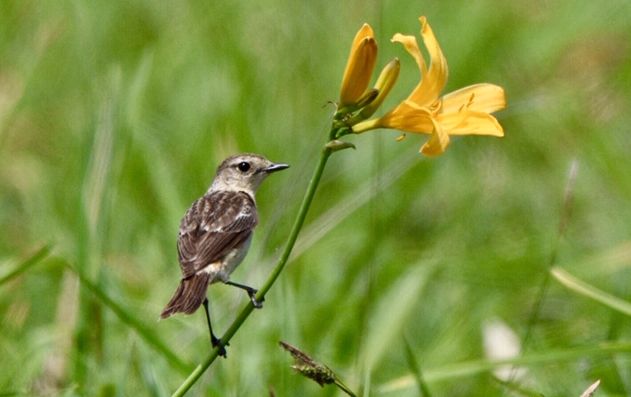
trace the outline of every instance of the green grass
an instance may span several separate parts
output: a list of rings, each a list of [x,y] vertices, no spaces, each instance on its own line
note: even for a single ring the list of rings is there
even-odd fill
[[[0,1],[0,241],[0,395],[170,395],[210,350],[203,312],[156,321],[180,278],[175,242],[179,220],[190,203],[205,191],[221,158],[238,151],[255,151],[293,166],[265,183],[257,198],[262,219],[249,255],[232,279],[260,287],[279,256],[326,135],[346,58],[351,40],[363,21],[373,24],[379,44],[378,68],[395,56],[401,57],[402,73],[384,108],[405,97],[418,78],[413,61],[388,39],[396,32],[418,34],[417,16],[427,15],[451,67],[447,90],[481,81],[505,86],[510,107],[497,115],[507,134],[503,139],[472,137],[454,140],[444,157],[428,159],[416,154],[424,138],[410,135],[400,144],[391,130],[347,138],[358,147],[332,156],[291,261],[267,296],[264,310],[254,312],[231,341],[227,360],[216,361],[194,387],[190,395],[250,396],[341,395],[334,387],[321,388],[291,371],[289,356],[278,347],[279,339],[294,344],[334,370],[352,390],[368,395],[418,396],[422,387],[435,396],[539,395],[576,397],[599,378],[598,397],[631,395],[631,322],[626,309],[631,298],[631,138],[631,44],[631,3],[621,0],[602,3],[582,1],[526,2],[469,1],[299,2],[277,0],[226,5],[220,2]],[[521,339],[530,334],[522,356],[499,361],[486,355],[483,344],[484,324],[500,319]],[[208,291],[218,333],[223,333],[248,300],[245,295],[218,284]],[[557,244],[558,224],[563,215],[567,174],[573,159],[579,163],[567,229]],[[508,386],[494,378],[493,369],[506,364],[527,369]],[[534,326],[527,328],[537,296],[544,296]],[[551,277],[545,294],[538,293],[545,277]],[[555,278],[548,275],[550,265],[558,266]]]

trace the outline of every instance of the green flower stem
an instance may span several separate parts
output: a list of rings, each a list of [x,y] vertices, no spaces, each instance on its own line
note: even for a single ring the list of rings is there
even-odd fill
[[[262,301],[265,295],[271,288],[277,279],[287,263],[305,219],[313,199],[327,162],[330,156],[334,152],[329,148],[324,146],[312,177],[309,183],[283,252],[271,274],[255,296],[258,301]],[[189,376],[173,394],[172,397],[183,396],[209,367],[218,356],[219,348],[215,347],[201,364],[198,365]],[[221,338],[222,344],[227,344],[236,333],[241,326],[254,309],[253,305],[250,301],[247,306],[243,309],[226,332]],[[334,134],[332,130],[330,136]]]
[[[288,239],[285,248],[274,269],[263,286],[258,291],[256,298],[260,301],[272,286],[284,268],[292,251],[309,209],[314,197],[326,164],[330,156],[334,152],[328,147],[323,147],[321,154],[313,175],[310,181],[304,196],[296,218],[293,225]]]

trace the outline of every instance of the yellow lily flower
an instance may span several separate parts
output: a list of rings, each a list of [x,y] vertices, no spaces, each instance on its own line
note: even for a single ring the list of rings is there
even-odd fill
[[[413,133],[430,134],[430,138],[420,149],[423,154],[433,156],[442,154],[448,146],[451,135],[480,135],[503,136],[503,129],[496,119],[491,113],[504,108],[506,104],[504,90],[496,85],[483,83],[466,87],[440,97],[440,93],[446,84],[448,73],[447,62],[430,26],[425,17],[421,17],[421,36],[430,56],[430,65],[428,70],[415,37],[397,34],[391,40],[400,43],[415,60],[420,70],[421,81],[406,99],[381,118],[362,121],[352,127],[353,132],[359,133],[378,128],[390,128]]]
[[[375,65],[377,54],[377,46],[372,28],[368,24],[364,24],[355,37],[352,44],[350,53],[344,73],[341,88],[339,107],[356,104],[367,88]]]

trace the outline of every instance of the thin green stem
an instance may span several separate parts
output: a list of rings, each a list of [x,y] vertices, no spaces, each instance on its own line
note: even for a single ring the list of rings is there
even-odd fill
[[[287,241],[285,247],[272,272],[267,279],[256,295],[257,301],[262,301],[265,295],[271,288],[286,265],[295,244],[300,231],[302,227],[320,181],[325,167],[328,160],[333,151],[328,147],[324,147],[322,151],[312,177],[309,183]],[[172,395],[174,397],[183,396],[209,367],[218,356],[219,348],[218,346],[212,349],[210,353],[202,363],[197,366],[189,376]],[[242,310],[222,337],[221,340],[224,345],[228,343],[255,308],[250,301],[247,306]]]
[[[336,376],[335,382],[334,382],[337,387],[344,392],[349,396],[354,397],[356,397],[356,394],[347,386],[339,379]]]
[[[419,388],[420,396],[425,397],[431,397],[431,394],[427,385],[423,377],[420,366],[414,355],[409,338],[404,334],[404,342],[406,358],[409,368],[415,378],[418,388]]]
[[[551,274],[550,271],[556,264],[560,245],[566,231],[568,223],[571,217],[571,213],[573,197],[573,192],[578,170],[578,164],[577,160],[573,160],[570,167],[566,183],[563,202],[562,209],[555,241],[546,268],[548,271],[545,272],[539,288],[537,292],[533,307],[527,322],[525,335],[522,340],[522,352],[525,352],[533,334],[535,325],[539,321],[539,317],[549,288]],[[512,381],[517,372],[513,369],[510,379]]]
[[[292,251],[309,209],[314,197],[326,164],[332,152],[331,148],[325,147],[322,151],[319,161],[307,188],[306,192],[293,225],[288,239],[285,248],[274,269],[264,284],[260,289],[256,297],[258,300],[262,299],[272,286],[284,268]]]

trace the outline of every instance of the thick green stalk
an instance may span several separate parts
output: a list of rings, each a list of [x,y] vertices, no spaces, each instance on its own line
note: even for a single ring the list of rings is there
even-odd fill
[[[322,151],[312,177],[309,183],[287,241],[285,247],[272,272],[257,293],[256,298],[258,301],[262,301],[265,295],[271,288],[277,279],[287,263],[305,219],[313,199],[327,162],[333,151],[330,147],[324,147]],[[215,347],[201,364],[198,365],[189,376],[173,394],[172,397],[183,396],[209,367],[218,356],[218,347]],[[225,333],[221,338],[222,344],[227,344],[254,309],[251,301],[240,313]]]

